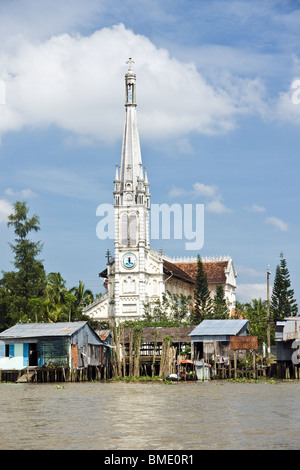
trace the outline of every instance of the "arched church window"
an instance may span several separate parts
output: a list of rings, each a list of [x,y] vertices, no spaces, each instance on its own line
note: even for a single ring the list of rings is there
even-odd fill
[[[128,95],[127,100],[128,98],[128,102],[132,102],[132,85],[130,84],[128,84],[127,95]]]

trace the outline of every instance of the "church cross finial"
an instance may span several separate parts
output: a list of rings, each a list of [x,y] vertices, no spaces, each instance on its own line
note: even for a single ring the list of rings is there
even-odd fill
[[[109,249],[107,249],[106,256],[107,260],[107,264],[109,264],[111,255]]]
[[[129,64],[128,69],[128,71],[132,71],[132,64],[136,63],[131,59],[133,58],[129,58],[129,60],[125,63],[128,64]]]

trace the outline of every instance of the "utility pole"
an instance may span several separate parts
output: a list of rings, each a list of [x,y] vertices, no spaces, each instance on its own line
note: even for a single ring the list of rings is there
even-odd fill
[[[269,278],[271,273],[269,269],[268,267],[267,272],[267,362],[269,367],[271,363],[270,343],[270,303],[269,284]]]

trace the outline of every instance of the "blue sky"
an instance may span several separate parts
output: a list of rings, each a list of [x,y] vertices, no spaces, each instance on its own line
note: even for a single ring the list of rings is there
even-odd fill
[[[81,280],[95,293],[103,290],[98,274],[105,266],[106,249],[114,250],[112,240],[99,240],[96,235],[97,207],[104,203],[111,203],[116,162],[120,163],[124,116],[124,78],[127,57],[133,57],[137,81],[137,110],[143,163],[148,170],[152,203],[205,204],[204,244],[200,256],[231,255],[237,272],[237,298],[242,301],[266,296],[266,270],[270,267],[272,284],[281,251],[286,258],[296,299],[300,302],[300,272],[299,175],[300,105],[293,97],[297,90],[291,86],[300,76],[300,4],[295,1],[242,1],[116,0],[112,1],[76,0],[55,1],[2,0],[0,4],[0,82],[5,85],[5,95],[0,91],[0,270],[11,270],[13,256],[8,244],[13,238],[12,230],[7,227],[7,217],[15,200],[26,200],[32,213],[40,216],[41,229],[36,237],[44,243],[42,255],[47,272],[59,270],[70,288]],[[152,247],[172,256],[196,256],[198,252],[185,251],[185,240],[153,240]]]

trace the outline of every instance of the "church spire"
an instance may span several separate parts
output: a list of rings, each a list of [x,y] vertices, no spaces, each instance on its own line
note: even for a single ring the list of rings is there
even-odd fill
[[[128,66],[128,70],[125,76],[125,104],[126,112],[123,137],[121,164],[120,173],[120,205],[126,205],[139,204],[138,193],[140,193],[143,185],[143,171],[140,146],[139,136],[137,124],[136,107],[136,75],[132,69],[133,60],[130,57],[127,62]]]

